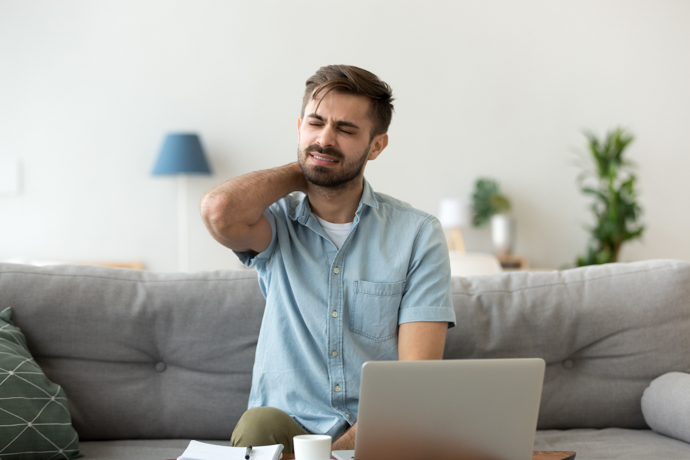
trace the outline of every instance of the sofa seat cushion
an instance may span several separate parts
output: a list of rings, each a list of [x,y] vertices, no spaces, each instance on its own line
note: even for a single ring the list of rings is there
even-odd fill
[[[84,454],[86,460],[120,460],[125,459],[148,460],[158,460],[175,459],[182,454],[189,444],[191,440],[178,439],[176,440],[129,440],[107,441],[87,441],[81,443],[81,450]],[[224,445],[230,445],[230,441],[205,441],[213,444]]]
[[[576,451],[576,460],[606,460],[613,459],[640,460],[676,460],[690,457],[690,444],[660,435],[650,430],[639,430],[610,428],[601,430],[591,429],[553,430],[537,431],[534,450]],[[175,459],[185,450],[191,440],[131,440],[109,441],[87,441],[81,443],[80,448],[88,460],[120,460],[125,458],[141,460],[156,460]],[[230,445],[229,441],[205,441],[213,444]]]
[[[67,399],[62,388],[48,379],[30,354],[24,335],[12,322],[12,308],[7,308],[0,312],[0,458],[30,458],[34,460],[49,459],[71,459],[79,456],[78,445],[78,436],[71,423],[71,418],[67,405]]]
[[[638,460],[674,460],[690,458],[690,444],[658,434],[650,430],[643,430],[612,428],[600,429],[544,430],[536,433],[534,450],[551,451],[576,451],[576,460],[604,460],[615,459]]]

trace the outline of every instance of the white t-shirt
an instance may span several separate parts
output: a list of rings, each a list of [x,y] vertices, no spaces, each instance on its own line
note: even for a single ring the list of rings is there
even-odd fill
[[[317,216],[315,216],[322,227],[331,239],[338,249],[340,249],[348,235],[353,223],[352,222],[348,223],[339,224],[333,223],[328,222],[322,219]]]

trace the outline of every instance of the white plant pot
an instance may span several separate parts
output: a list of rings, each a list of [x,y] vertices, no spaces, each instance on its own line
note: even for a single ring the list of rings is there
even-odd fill
[[[515,222],[514,218],[507,214],[497,214],[491,217],[491,227],[492,241],[495,253],[500,256],[512,254],[515,244]]]

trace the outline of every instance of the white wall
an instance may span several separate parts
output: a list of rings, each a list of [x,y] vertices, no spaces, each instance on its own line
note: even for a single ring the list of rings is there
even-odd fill
[[[198,200],[206,190],[228,178],[295,160],[296,128],[304,82],[321,64],[346,63],[365,67],[392,85],[397,102],[387,151],[366,170],[373,187],[435,214],[441,197],[468,196],[477,176],[495,177],[512,200],[518,223],[517,253],[529,256],[534,266],[560,267],[586,248],[589,201],[576,190],[575,152],[585,148],[584,128],[601,133],[621,124],[637,136],[628,153],[638,164],[647,235],[623,249],[622,260],[669,257],[690,260],[689,172],[690,168],[690,2],[678,1],[410,1],[99,1],[0,0],[0,159],[18,159],[23,166],[21,194],[0,197],[0,258],[19,257],[82,260],[141,260],[153,271],[177,270],[176,180],[149,175],[165,133],[176,129],[200,132],[216,175],[190,179],[190,270],[237,268],[235,257],[208,236],[198,216]],[[468,231],[467,244],[471,251],[490,251],[488,229]]]

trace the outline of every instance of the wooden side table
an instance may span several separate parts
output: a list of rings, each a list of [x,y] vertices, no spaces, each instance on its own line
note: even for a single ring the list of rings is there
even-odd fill
[[[530,268],[529,261],[527,257],[514,255],[496,255],[502,267],[505,271],[516,270],[526,270]]]
[[[532,460],[574,460],[576,456],[576,452],[572,451],[534,451],[532,458]]]

